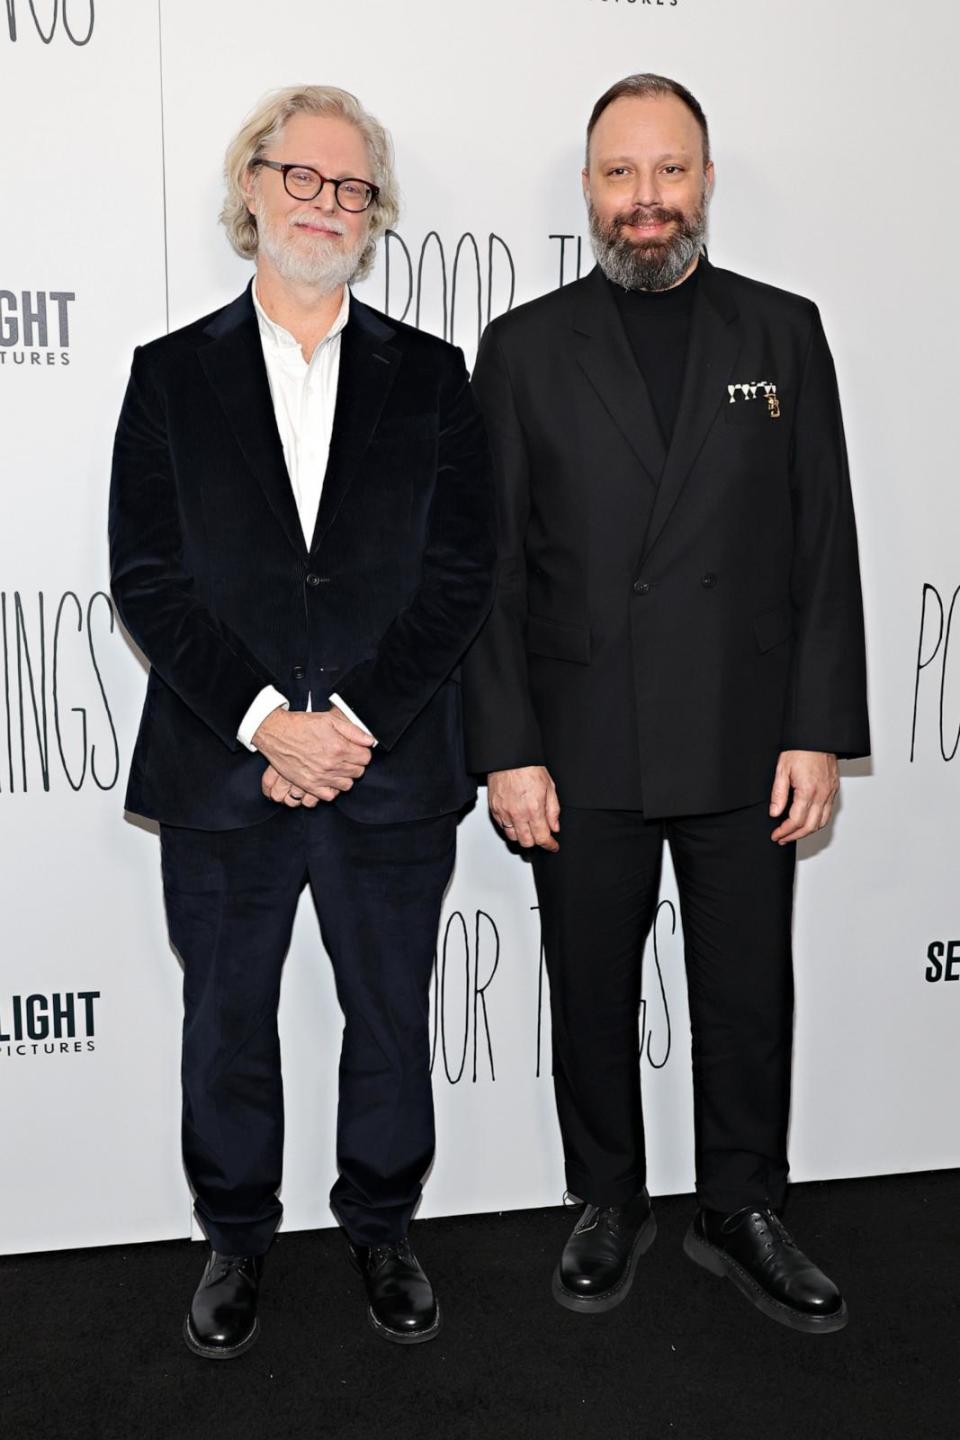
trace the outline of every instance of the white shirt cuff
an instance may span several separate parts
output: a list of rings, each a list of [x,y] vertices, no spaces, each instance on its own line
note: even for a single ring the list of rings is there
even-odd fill
[[[255,751],[257,747],[252,743],[253,737],[263,720],[278,707],[289,711],[289,701],[272,686],[267,686],[259,692],[243,718],[237,732],[237,738],[248,750]]]
[[[336,705],[350,721],[361,729],[367,734],[372,736],[372,732],[338,694],[334,693],[330,697],[331,703]],[[378,744],[376,737],[373,737],[374,747]]]

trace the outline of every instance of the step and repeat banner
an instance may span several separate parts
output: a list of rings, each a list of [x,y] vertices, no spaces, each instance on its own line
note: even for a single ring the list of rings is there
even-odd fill
[[[621,74],[648,69],[680,78],[702,100],[712,127],[718,179],[709,239],[714,262],[817,299],[838,364],[859,517],[868,627],[875,760],[848,766],[835,825],[803,849],[798,878],[796,1068],[791,1150],[795,1179],[865,1175],[958,1164],[960,900],[956,877],[960,718],[960,507],[955,469],[957,289],[950,246],[960,213],[952,171],[952,96],[960,17],[948,0],[513,0],[338,3],[307,0],[8,0],[0,16],[0,114],[6,139],[0,293],[3,513],[0,528],[0,926],[0,1103],[5,1177],[0,1192],[0,1252],[157,1239],[191,1234],[190,1200],[179,1159],[178,1070],[181,970],[165,938],[156,830],[122,813],[123,788],[145,683],[145,666],[117,625],[109,598],[105,522],[112,435],[134,345],[210,311],[236,295],[250,276],[218,227],[223,149],[264,91],[293,82],[334,83],[354,91],[394,132],[405,208],[359,297],[462,346],[470,364],[487,319],[586,272],[591,263],[579,179],[585,123],[595,98]],[[550,1077],[549,1005],[531,870],[493,832],[482,800],[461,826],[459,858],[438,937],[432,1037],[440,1145],[421,1214],[432,1215],[558,1203],[564,1188]],[[284,975],[281,1019],[288,1113],[284,1196],[287,1229],[329,1224],[340,1013],[309,898],[304,897]],[[646,961],[640,1024],[653,1191],[693,1188],[692,1107],[682,941],[669,865]]]

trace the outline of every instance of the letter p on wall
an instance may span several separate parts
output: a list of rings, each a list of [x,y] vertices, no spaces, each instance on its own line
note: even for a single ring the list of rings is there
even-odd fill
[[[931,680],[935,686],[939,674],[939,689],[927,706],[935,705],[938,713],[939,746],[942,759],[946,762],[952,761],[960,745],[960,705],[950,703],[948,692],[951,682],[960,686],[960,667],[951,666],[951,637],[960,585],[954,590],[947,608],[937,587],[925,581],[923,588],[916,662],[911,735],[910,762],[914,762],[917,750],[917,733],[922,681],[925,671],[932,669],[929,681],[925,682],[924,693],[928,694]],[[947,719],[948,712],[955,716],[953,726]]]

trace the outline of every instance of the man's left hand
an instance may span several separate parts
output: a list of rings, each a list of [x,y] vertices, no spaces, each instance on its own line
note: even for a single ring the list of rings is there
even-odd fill
[[[799,840],[823,828],[830,820],[839,785],[838,761],[835,754],[800,750],[793,750],[780,753],[770,800],[770,814],[774,817],[783,815],[792,791],[793,796],[789,811],[781,824],[771,833],[771,840],[782,845]]]
[[[261,787],[265,797],[292,808],[301,806],[308,809],[314,808],[323,800],[328,802],[337,797],[340,792],[333,789],[323,790],[318,794],[302,791],[278,773],[272,765],[268,765],[262,778]]]

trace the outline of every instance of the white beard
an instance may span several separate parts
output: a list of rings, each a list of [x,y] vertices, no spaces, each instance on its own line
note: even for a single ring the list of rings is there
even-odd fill
[[[271,222],[267,216],[262,201],[258,196],[256,207],[259,246],[282,277],[289,281],[314,287],[322,293],[330,293],[351,280],[361,261],[369,237],[363,234],[353,247],[347,248],[329,239],[312,236],[306,244],[289,221],[282,219]]]

